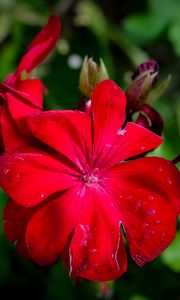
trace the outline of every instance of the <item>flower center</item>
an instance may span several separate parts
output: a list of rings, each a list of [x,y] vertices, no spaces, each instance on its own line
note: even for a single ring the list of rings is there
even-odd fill
[[[98,169],[95,169],[91,172],[89,172],[85,173],[82,177],[82,179],[85,183],[87,187],[88,185],[88,187],[92,185],[92,184],[96,184],[98,181],[98,175],[99,171]]]

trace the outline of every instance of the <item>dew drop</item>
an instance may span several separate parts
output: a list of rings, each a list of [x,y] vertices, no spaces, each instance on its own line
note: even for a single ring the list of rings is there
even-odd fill
[[[42,193],[40,193],[41,200],[42,199],[46,196],[45,195],[42,191]]]
[[[149,195],[148,198],[148,200],[154,200],[155,197],[153,195]]]
[[[140,255],[136,255],[138,254],[135,255],[138,260],[143,261],[143,260]]]
[[[136,209],[137,210],[141,208],[142,206],[142,202],[139,200],[136,204],[135,210]]]
[[[90,252],[93,253],[97,253],[97,249],[95,248],[93,249],[91,249]]]
[[[147,211],[147,215],[152,216],[154,216],[156,214],[156,210],[152,208],[153,209],[148,209]]]
[[[8,174],[10,170],[8,169],[4,169],[4,174],[8,175],[6,174]]]
[[[167,184],[170,185],[172,184],[172,181],[170,177],[168,177],[167,180]]]
[[[131,196],[128,196],[129,201],[130,200],[133,199],[133,196],[129,195]]]
[[[155,232],[152,230],[148,230],[145,234],[146,237],[152,237],[153,236]]]
[[[159,167],[159,171],[162,172],[163,171],[163,167]]]
[[[166,234],[164,233],[162,233],[161,238],[162,243],[165,239]]]
[[[87,246],[87,240],[84,240],[84,246]]]
[[[17,173],[16,178],[20,178],[20,174],[18,174]]]
[[[140,149],[142,151],[144,151],[146,149],[145,146],[141,146]]]
[[[106,144],[107,149],[108,148],[111,148],[112,146],[112,144]]]
[[[119,129],[117,132],[117,134],[123,136],[126,132],[126,130],[124,129]]]
[[[149,227],[149,223],[144,223],[143,226],[143,228],[148,228]]]
[[[161,223],[161,221],[160,220],[156,220],[155,223],[155,225],[160,225]]]
[[[17,159],[21,161],[25,161],[25,159],[24,158],[19,156]]]

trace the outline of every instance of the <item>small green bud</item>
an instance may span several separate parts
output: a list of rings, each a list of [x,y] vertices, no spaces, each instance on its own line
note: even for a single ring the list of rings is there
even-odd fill
[[[100,59],[100,63],[98,66],[93,60],[93,58],[89,58],[86,56],[83,62],[79,80],[79,84],[80,90],[84,96],[88,99],[90,98],[92,90],[94,89],[97,84],[104,80],[109,78],[108,72],[102,59]]]

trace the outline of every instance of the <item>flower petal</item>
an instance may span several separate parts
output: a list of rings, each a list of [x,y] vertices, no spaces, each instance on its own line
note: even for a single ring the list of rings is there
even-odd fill
[[[50,52],[55,46],[60,34],[60,22],[59,18],[55,15],[52,15],[49,19],[47,25],[38,33],[29,46],[27,53],[23,56],[17,68],[15,76],[19,77],[22,71],[31,72],[37,65],[41,63],[44,59]]]
[[[43,93],[43,88],[44,90],[42,83],[39,79],[29,79],[25,80],[20,80],[17,84],[13,84],[6,82],[5,82],[2,84],[0,84],[0,94],[1,92],[5,101],[6,99],[5,94],[8,93],[10,93],[16,96],[21,98],[22,101],[28,102],[32,105],[41,109],[42,107],[42,101],[43,101],[42,97]]]
[[[151,131],[145,128],[134,123],[128,122],[124,129],[119,129],[116,133],[116,137],[112,144],[105,145],[106,153],[104,156],[98,158],[98,163],[104,166],[109,167],[119,163],[130,158],[141,154],[149,151],[157,147],[162,143],[163,139]]]
[[[28,259],[30,258],[28,253],[25,239],[25,235],[27,224],[33,213],[35,212],[36,208],[26,208],[16,204],[15,202],[10,199],[9,199],[4,209],[3,216],[3,225],[6,237],[8,240],[15,244],[17,250],[20,255],[24,258]]]
[[[33,134],[40,140],[56,150],[65,156],[73,162],[79,169],[87,168],[87,164],[91,156],[92,141],[91,132],[91,120],[90,116],[82,112],[76,111],[48,111],[33,115],[28,118],[28,124]]]
[[[29,104],[28,102],[24,101],[19,97],[9,93],[6,93],[7,105],[12,118],[20,132],[26,136],[29,135],[29,129],[26,122],[25,117],[26,117],[34,113],[36,113],[40,111],[40,109]]]
[[[25,206],[30,207],[35,205],[47,198],[57,191],[61,191],[68,188],[77,182],[73,175],[77,175],[75,172],[47,154],[39,151],[35,149],[23,149],[25,153],[19,153],[5,154],[1,156],[0,163],[0,185],[11,198],[19,204]]]
[[[115,203],[121,213],[121,219],[129,245],[131,255],[137,264],[141,265],[156,258],[172,241],[175,235],[176,229],[176,221],[177,215],[180,211],[180,193],[179,189],[180,179],[180,174],[174,165],[164,159],[155,157],[148,157],[127,162],[109,170],[109,184],[114,195],[116,194],[116,199]]]
[[[83,198],[79,192],[79,187],[77,184],[76,187],[71,188],[60,196],[51,201],[42,208],[36,213],[34,214],[29,222],[26,233],[26,240],[28,248],[29,253],[31,257],[37,264],[42,265],[46,265],[54,263],[59,257],[69,238],[76,223],[83,200]]]
[[[42,108],[43,106],[43,94],[44,88],[42,83],[40,79],[36,78],[34,79],[32,79],[20,80],[16,86],[17,91],[19,92],[20,96],[25,94],[31,95],[32,97],[32,99],[28,99],[29,102],[37,107]],[[26,95],[25,95],[25,99],[27,99]]]
[[[113,201],[108,194],[101,191],[97,192],[95,188],[93,191],[90,189],[86,191],[86,195],[84,201],[84,211],[82,208],[81,216],[78,226],[76,226],[70,246],[70,275],[75,277],[78,276],[83,277],[89,280],[98,281],[106,281],[115,279],[125,272],[127,267],[127,261],[123,239],[120,233],[120,229],[119,216],[115,210],[109,205],[104,204],[103,202],[111,203]]]
[[[94,161],[98,157],[100,153],[104,151],[104,147],[108,144],[112,144],[117,134],[118,129],[122,127],[124,119],[126,100],[125,95],[121,89],[111,80],[105,80],[97,85],[92,94],[92,111],[94,119]]]
[[[0,120],[1,126],[1,131],[2,141],[4,148],[6,152],[13,151],[14,151],[21,147],[29,145],[31,141],[30,139],[22,135],[19,131],[16,125],[9,112],[9,110],[6,102],[1,108]]]

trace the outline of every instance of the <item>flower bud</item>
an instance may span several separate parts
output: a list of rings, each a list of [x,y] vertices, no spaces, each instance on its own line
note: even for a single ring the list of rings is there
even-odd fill
[[[100,64],[98,65],[94,62],[92,58],[88,58],[87,55],[84,60],[83,65],[81,70],[79,82],[80,90],[84,96],[88,99],[90,99],[91,93],[97,84],[104,80],[109,78],[109,76],[103,61],[104,60],[100,59]]]
[[[131,84],[128,87],[126,92],[127,102],[128,109],[134,112],[138,110],[140,105],[145,102],[151,90],[152,86],[155,82],[157,78],[158,70],[158,65],[153,59],[149,61],[142,64],[136,69],[131,78],[132,80]]]
[[[150,122],[149,127],[143,126],[145,127],[157,134],[160,135],[162,134],[163,128],[164,127],[163,120],[160,114],[154,108],[149,105],[144,103],[140,106],[139,110],[144,113],[149,120]],[[140,121],[138,122],[140,123]],[[138,124],[140,125],[142,124]]]

